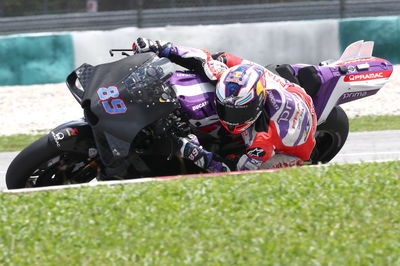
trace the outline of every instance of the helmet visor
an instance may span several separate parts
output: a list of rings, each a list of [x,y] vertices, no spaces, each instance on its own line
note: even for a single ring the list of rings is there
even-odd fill
[[[229,124],[234,125],[239,125],[255,120],[258,116],[261,110],[260,105],[258,101],[254,101],[248,104],[239,106],[222,104],[218,99],[216,105],[217,113],[220,119]]]

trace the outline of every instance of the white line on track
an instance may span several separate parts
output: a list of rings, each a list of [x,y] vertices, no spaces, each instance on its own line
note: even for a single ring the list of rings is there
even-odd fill
[[[314,167],[327,166],[337,164],[358,164],[364,162],[385,162],[389,161],[400,160],[400,145],[399,141],[400,137],[400,130],[395,131],[386,131],[366,132],[350,133],[348,141],[343,148],[343,149],[331,163],[323,165],[313,166]],[[185,178],[211,177],[224,175],[247,174],[251,174],[257,172],[264,172],[275,171],[273,170],[257,170],[255,171],[237,171],[229,173],[207,174],[184,175],[146,178],[117,181],[96,181],[89,183],[35,188],[28,188],[11,190],[3,189],[3,192],[16,193],[55,190],[69,188],[90,187],[100,185],[119,185],[135,183],[140,183]],[[5,175],[5,171],[0,171],[0,174]],[[368,149],[359,150],[364,147]]]
[[[103,181],[94,181],[87,183],[55,186],[32,188],[27,188],[8,190],[6,189],[1,192],[12,193],[24,193],[31,192],[50,191],[57,190],[74,188],[91,187],[102,185],[112,186],[113,185],[121,185],[138,183],[142,183],[164,181],[176,179],[189,178],[200,178],[213,177],[227,175],[249,174],[258,173],[273,172],[288,168],[283,168],[281,169],[268,169],[248,171],[237,171],[226,173],[217,173],[195,174],[186,175],[168,176],[157,177],[149,178],[143,178],[127,180]],[[326,167],[331,165],[340,164],[360,164],[358,163],[327,163],[329,164],[311,165],[302,167]],[[389,159],[387,160],[378,160],[364,161],[367,162],[386,162],[393,161],[393,159]]]
[[[216,173],[194,174],[185,175],[169,176],[165,176],[149,178],[143,178],[126,180],[100,181],[92,181],[88,183],[78,184],[65,185],[44,187],[31,188],[13,189],[11,190],[5,189],[1,192],[14,193],[22,193],[31,192],[46,191],[66,189],[71,188],[92,187],[100,185],[120,185],[137,183],[141,183],[159,181],[163,181],[175,179],[190,178],[199,178],[220,176],[227,175],[233,175],[250,173],[265,172],[271,172],[278,171],[275,169],[262,169],[264,170],[244,171],[237,171],[226,173]]]
[[[376,152],[358,153],[346,153],[340,154],[340,157],[349,156],[347,157],[362,156],[366,156],[383,155],[399,155],[400,153],[400,151],[396,151],[392,152]]]

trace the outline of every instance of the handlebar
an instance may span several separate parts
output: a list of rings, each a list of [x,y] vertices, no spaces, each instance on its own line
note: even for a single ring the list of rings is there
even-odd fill
[[[121,55],[129,56],[131,55],[126,52],[133,52],[132,49],[111,49],[110,48],[109,53],[112,58],[114,56],[114,52],[121,52]]]

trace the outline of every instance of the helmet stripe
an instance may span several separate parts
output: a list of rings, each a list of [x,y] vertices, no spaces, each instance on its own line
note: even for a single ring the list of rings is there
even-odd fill
[[[249,102],[253,99],[253,91],[251,91],[245,98],[237,101],[236,104],[239,105],[243,105]]]

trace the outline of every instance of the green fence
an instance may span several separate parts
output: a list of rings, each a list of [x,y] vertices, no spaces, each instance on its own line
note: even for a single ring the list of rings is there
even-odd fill
[[[349,44],[355,41],[360,40],[373,41],[375,42],[374,51],[374,56],[380,57],[388,60],[395,64],[400,64],[400,17],[396,16],[391,16],[389,17],[363,18],[351,19],[344,19],[339,22],[340,44],[342,50]]]
[[[31,84],[54,83],[62,82],[68,73],[74,69],[74,52],[72,42],[72,36],[68,34],[63,35],[31,36],[12,36],[0,38],[0,85],[26,85]]]

